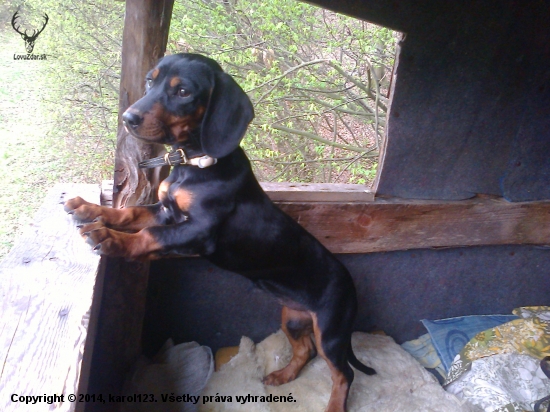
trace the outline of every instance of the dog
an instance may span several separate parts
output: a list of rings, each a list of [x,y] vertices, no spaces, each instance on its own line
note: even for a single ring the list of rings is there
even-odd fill
[[[147,74],[145,95],[125,111],[122,118],[127,131],[133,136],[146,142],[170,145],[173,150],[165,156],[142,162],[141,167],[155,167],[168,164],[173,166],[169,177],[160,184],[158,195],[161,201],[152,205],[114,209],[89,203],[78,197],[65,202],[65,210],[86,223],[79,231],[99,254],[135,259],[155,259],[170,255],[200,255],[220,267],[240,274],[250,279],[260,288],[274,295],[282,304],[282,328],[292,345],[293,355],[287,366],[266,376],[263,382],[268,385],[281,385],[293,380],[308,361],[318,354],[328,363],[333,384],[326,412],[344,412],[354,373],[350,365],[368,375],[376,374],[375,370],[362,364],[356,357],[351,346],[352,325],[357,311],[356,291],[351,276],[342,263],[308,232],[271,202],[257,181],[240,143],[254,115],[252,103],[244,91],[214,60],[198,54],[176,54],[163,57],[154,69]]]

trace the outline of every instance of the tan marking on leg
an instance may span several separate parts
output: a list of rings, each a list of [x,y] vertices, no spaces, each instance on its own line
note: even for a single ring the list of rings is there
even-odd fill
[[[104,227],[105,227],[102,221],[100,219],[100,221],[87,224],[83,225],[78,232],[82,235],[80,236],[85,236],[90,232],[94,230],[100,229]]]
[[[150,232],[146,230],[142,230],[137,233],[131,234],[132,240],[129,245],[127,249],[131,257],[137,257],[150,254],[158,251],[162,249],[162,245],[158,242]]]
[[[152,225],[156,224],[155,214],[148,207],[140,206],[131,207],[120,209],[114,209],[110,207],[97,205],[86,201],[79,196],[66,202],[64,207],[68,211],[72,211],[77,218],[84,221],[89,221],[100,218],[103,225],[122,230],[136,231]]]
[[[89,221],[94,219],[101,215],[102,212],[105,207],[88,202],[80,197],[76,197],[67,201],[64,206],[65,211],[73,214],[77,219],[85,221]]]
[[[315,356],[316,352],[315,347],[311,338],[312,329],[311,324],[311,317],[308,312],[294,310],[284,306],[282,310],[282,328],[292,347],[293,351],[293,357],[286,367],[278,371],[273,372],[264,378],[263,382],[268,385],[276,386],[287,383],[295,379],[299,373],[311,358]],[[287,325],[290,320],[298,324],[302,322],[305,326],[298,337],[295,333],[289,331]]]
[[[160,201],[164,200],[166,197],[168,193],[169,188],[171,184],[172,183],[167,180],[165,180],[160,183],[158,191],[158,197]]]
[[[193,201],[194,197],[193,193],[189,191],[182,188],[178,188],[174,193],[174,198],[179,209],[184,212],[189,210]]]
[[[313,320],[313,329],[318,353],[327,363],[331,372],[331,376],[333,384],[330,398],[325,412],[346,412],[346,404],[350,386],[346,378],[342,372],[337,369],[324,352],[322,345],[322,332],[319,327],[316,313],[310,312]]]

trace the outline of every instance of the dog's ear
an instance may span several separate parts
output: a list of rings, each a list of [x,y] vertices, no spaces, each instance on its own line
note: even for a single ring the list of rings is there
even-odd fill
[[[215,84],[211,93],[210,100],[202,122],[201,135],[201,143],[204,153],[212,157],[219,158],[226,156],[238,147],[240,142],[244,135],[249,124],[254,117],[254,110],[251,102],[247,95],[231,76],[223,72],[218,72],[215,77]]]

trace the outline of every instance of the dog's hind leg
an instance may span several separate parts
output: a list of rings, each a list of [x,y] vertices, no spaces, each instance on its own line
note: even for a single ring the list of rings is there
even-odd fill
[[[286,367],[278,371],[273,372],[264,378],[264,384],[277,386],[294,380],[306,363],[316,355],[316,350],[311,335],[313,331],[311,315],[308,312],[295,310],[284,306],[282,310],[282,328],[292,346],[293,354],[291,361]]]
[[[311,313],[313,321],[313,329],[318,353],[327,363],[329,367],[333,384],[330,398],[325,412],[345,412],[347,399],[354,376],[354,372],[348,363],[348,352],[351,348],[350,329],[350,324],[352,319],[338,319],[333,316],[334,312],[323,311],[323,313]]]

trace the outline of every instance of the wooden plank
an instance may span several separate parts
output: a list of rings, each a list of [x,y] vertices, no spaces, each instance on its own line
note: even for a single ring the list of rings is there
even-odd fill
[[[105,206],[109,206],[112,207],[113,201],[113,180],[105,180],[101,182],[101,205]]]
[[[107,262],[107,258],[101,258],[99,264],[97,271],[92,303],[89,312],[89,317],[87,331],[86,342],[80,363],[80,373],[79,378],[75,385],[78,390],[74,393],[83,394],[92,394],[89,390],[89,384],[91,375],[92,365],[94,358],[94,351],[98,338],[99,322],[101,313],[104,290],[105,277]],[[87,404],[79,402],[73,405],[71,409],[65,409],[71,412],[82,412],[87,410]]]
[[[90,201],[99,202],[99,187],[94,185],[72,184],[61,184],[55,186],[48,194],[33,222],[6,257],[0,263],[0,320],[0,411],[30,410],[29,406],[19,402],[11,402],[11,394],[26,396],[37,395],[74,394],[78,385],[79,361],[86,337],[87,313],[90,308],[99,258],[80,237],[71,216],[66,214],[60,202],[77,194]],[[41,402],[32,406],[32,410],[50,410],[54,406]],[[56,407],[62,410],[71,410],[75,405],[66,402]]]
[[[350,202],[365,202],[374,201],[374,192],[368,187],[364,185],[349,184],[305,183],[282,183],[262,182],[261,186],[273,201],[322,201],[329,202],[333,201]]]
[[[79,393],[100,394],[105,398],[109,395],[118,395],[122,393],[124,381],[128,372],[141,354],[142,331],[149,272],[149,262],[133,262],[122,259],[103,257],[101,261],[92,308],[90,327],[97,326],[97,331],[91,348],[87,348],[82,363],[82,371]],[[119,405],[115,403],[89,402],[76,404],[76,412],[110,412],[119,410]],[[106,180],[101,182],[101,205],[112,206],[113,180]]]
[[[484,245],[521,244],[550,245],[550,201],[522,202],[509,202],[500,197],[482,196],[460,201],[414,200],[392,198],[371,200],[372,191],[359,185],[272,183],[261,182],[261,185],[271,199],[282,209],[313,234],[334,253],[364,253],[427,248],[454,247]],[[108,180],[102,183],[107,190],[111,187]]]
[[[524,202],[512,203],[496,197],[477,197],[472,199],[460,201],[430,201],[391,199],[377,199],[370,203],[278,202],[279,207],[300,223],[334,253],[368,253],[411,249],[489,245],[519,244],[550,245],[550,201]]]
[[[365,185],[345,184],[332,184],[318,183],[312,184],[308,183],[268,182],[260,182],[261,186],[268,195],[272,201],[329,201],[352,202],[367,202],[374,201],[374,191]],[[102,204],[111,205],[113,196],[113,180],[106,180],[102,182]]]
[[[81,386],[81,393],[96,394],[102,394],[105,400],[110,395],[120,395],[123,390],[123,385],[128,373],[135,364],[142,352],[142,330],[147,292],[149,272],[149,262],[129,262],[123,259],[115,258],[105,258],[100,261],[105,265],[105,275],[103,279],[97,335],[94,344],[93,353],[89,361],[90,373],[87,386]],[[104,412],[119,411],[119,406],[114,403],[92,402],[77,404],[77,411],[92,412]]]

